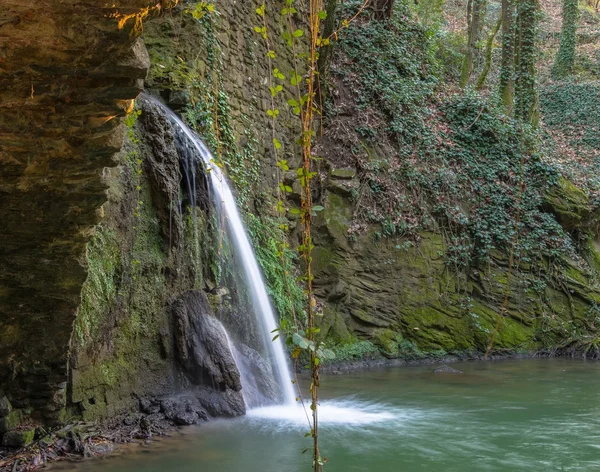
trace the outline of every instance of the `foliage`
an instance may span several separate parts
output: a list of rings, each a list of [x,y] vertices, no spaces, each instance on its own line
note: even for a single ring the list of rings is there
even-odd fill
[[[581,83],[569,82],[552,84],[546,88],[541,98],[541,104],[544,115],[544,121],[547,126],[554,129],[559,129],[569,137],[568,145],[582,151],[600,151],[600,82],[585,82]]]
[[[546,188],[557,181],[558,172],[542,162],[540,153],[530,151],[537,146],[537,133],[515,120],[509,119],[489,100],[473,92],[435,99],[436,78],[427,73],[438,71],[435,59],[428,55],[428,40],[424,30],[404,16],[385,27],[375,22],[351,26],[348,36],[341,37],[340,48],[349,60],[343,78],[346,86],[355,88],[357,105],[364,110],[377,110],[385,115],[384,122],[371,130],[371,136],[362,131],[362,149],[355,149],[356,161],[363,182],[358,217],[381,225],[381,236],[418,238],[420,230],[434,226],[445,234],[448,247],[448,264],[457,268],[490,262],[494,250],[509,250],[513,237],[516,215],[521,211],[520,236],[516,254],[522,261],[531,261],[543,256],[573,255],[574,251],[570,240],[551,215],[540,210]],[[517,194],[521,174],[526,182],[522,203],[518,203]],[[380,145],[390,140],[393,150],[387,150]]]
[[[586,82],[564,81],[549,85],[543,89],[540,97],[541,109],[547,134],[544,140],[545,152],[553,161],[560,171],[572,179],[592,197],[592,201],[596,205],[600,203],[600,82]]]
[[[75,324],[75,331],[79,346],[85,346],[90,338],[95,340],[104,317],[115,303],[118,293],[122,268],[121,257],[115,234],[111,230],[98,226],[87,248],[87,268],[88,276],[82,288],[82,302],[79,308]]]
[[[303,291],[295,281],[297,274],[296,264],[297,256],[296,252],[287,247],[283,249],[285,253],[281,254],[281,241],[285,237],[276,220],[272,217],[259,217],[249,212],[246,216],[247,228],[255,249],[256,256],[266,279],[268,292],[280,317],[280,322],[286,320],[289,325],[293,323],[294,313],[303,314],[304,310],[303,306],[304,300]]]
[[[284,171],[290,170],[286,159],[277,160],[282,145],[277,136],[276,123],[281,111],[275,106],[275,98],[281,93],[285,94],[284,84],[292,89],[287,102],[293,114],[299,117],[301,132],[297,141],[301,149],[301,166],[295,170],[300,188],[300,208],[295,210],[299,217],[301,228],[301,243],[297,249],[303,263],[304,273],[299,279],[304,283],[306,296],[306,327],[301,329],[296,318],[291,330],[285,333],[285,327],[280,328],[287,336],[287,344],[295,347],[292,355],[295,360],[303,353],[308,354],[311,382],[309,390],[311,399],[310,408],[312,413],[309,421],[311,430],[307,435],[312,438],[313,471],[319,472],[327,460],[321,456],[319,448],[318,391],[320,386],[319,367],[321,360],[334,357],[333,352],[326,348],[323,342],[317,339],[320,329],[316,326],[315,317],[318,316],[316,299],[313,294],[312,253],[314,246],[311,233],[313,216],[324,207],[313,204],[313,187],[310,182],[318,175],[313,166],[319,158],[313,154],[313,141],[315,134],[315,118],[320,114],[319,83],[320,77],[318,68],[320,48],[329,48],[332,39],[338,36],[337,30],[325,37],[323,32],[328,14],[324,7],[323,0],[310,0],[307,6],[309,15],[305,18],[308,28],[297,20],[298,8],[304,8],[292,0],[286,0],[284,8],[277,14],[286,19],[288,28],[280,34],[291,50],[293,59],[291,70],[287,73],[275,67],[273,61],[278,57],[273,45],[264,2],[255,10],[261,22],[253,29],[264,41],[269,67],[266,83],[271,95],[271,108],[265,112],[271,120],[273,154],[276,158],[276,167]],[[275,209],[284,217],[285,209],[281,193],[291,193],[294,189],[282,181],[278,174],[278,201]],[[367,0],[350,19],[341,20],[342,28],[346,28],[368,4]],[[308,52],[301,54],[296,50],[303,37],[308,43]],[[288,244],[284,241],[281,250],[282,255]],[[301,73],[307,70],[305,78]]]
[[[380,356],[379,350],[371,341],[356,341],[356,342],[337,345],[331,348],[335,354],[335,359],[341,361],[358,360]]]
[[[562,18],[563,17],[560,46],[559,50],[552,68],[552,72],[555,77],[564,77],[572,74],[574,66],[575,60],[577,41],[577,28],[579,16],[579,11],[578,0],[563,0]]]
[[[432,94],[437,84],[436,74],[440,71],[434,57],[434,41],[426,29],[405,17],[384,23],[376,22],[354,24],[343,34],[339,43],[339,49],[349,58],[348,69],[342,73],[347,76],[358,74],[360,78],[359,83],[357,102],[359,109],[374,107],[384,113],[388,119],[385,130],[372,129],[374,136],[383,131],[394,137],[399,144],[413,143],[426,131],[425,118],[421,112],[427,105],[427,100]]]
[[[517,6],[515,53],[515,87],[514,116],[536,128],[539,122],[539,100],[537,86],[537,63],[539,55],[539,41],[538,37],[541,12],[538,0],[519,0]]]

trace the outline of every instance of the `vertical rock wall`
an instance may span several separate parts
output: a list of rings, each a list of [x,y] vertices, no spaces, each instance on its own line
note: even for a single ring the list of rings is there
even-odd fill
[[[149,64],[147,51],[138,37],[142,17],[159,10],[160,5],[146,0],[124,0],[113,2],[82,2],[78,0],[38,2],[9,0],[2,3],[0,18],[0,385],[0,397],[6,395],[13,407],[28,415],[52,422],[62,418],[66,388],[68,346],[86,272],[82,263],[92,227],[99,221],[99,208],[106,199],[106,187],[101,178],[104,167],[115,165],[111,158],[123,143],[121,120],[142,88]]]

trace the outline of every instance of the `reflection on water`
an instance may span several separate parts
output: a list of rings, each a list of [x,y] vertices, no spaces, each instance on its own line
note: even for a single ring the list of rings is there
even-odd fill
[[[449,472],[490,471],[600,471],[600,363],[545,359],[459,364],[465,375],[434,374],[432,366],[407,367],[375,370],[340,376],[322,376],[323,393],[321,438],[322,450],[328,458],[327,472],[366,471],[380,472],[413,471]],[[310,457],[300,452],[311,443],[302,436],[309,429],[303,409],[275,408],[252,410],[246,417],[233,420],[216,421],[197,428],[185,428],[169,438],[149,445],[128,447],[126,451],[115,456],[76,464],[54,465],[53,470],[128,472],[188,471],[233,472],[297,472],[310,470]]]

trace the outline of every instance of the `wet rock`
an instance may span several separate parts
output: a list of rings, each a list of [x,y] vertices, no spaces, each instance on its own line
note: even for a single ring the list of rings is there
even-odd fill
[[[231,351],[225,330],[219,321],[213,317],[207,297],[202,291],[188,291],[173,303],[172,309],[175,326],[176,356],[181,366],[191,382],[196,385],[212,385],[217,390],[223,391],[230,389],[236,392],[240,392],[242,388],[240,374]]]
[[[246,412],[246,406],[243,398],[240,392],[235,392],[231,390],[227,390],[224,392],[219,392],[206,388],[199,388],[196,392],[196,396],[211,417],[235,417],[244,415]]]
[[[179,426],[192,425],[198,423],[199,419],[199,415],[194,412],[182,412],[176,414],[173,419],[174,423]]]
[[[161,400],[161,410],[164,414],[166,418],[172,421],[177,425],[189,425],[198,423],[200,419],[207,419],[207,414],[200,402],[195,396],[189,395],[178,395],[180,396],[171,397]]]
[[[265,360],[257,351],[244,344],[241,344],[236,355],[239,370],[244,373],[245,382],[243,388],[244,397],[249,407],[258,407],[268,405],[273,403],[273,399],[282,398],[282,393],[277,383],[270,363]]]
[[[140,411],[147,414],[152,414],[160,412],[161,407],[160,403],[154,400],[149,399],[145,398],[141,398],[143,399],[140,399]]]
[[[437,374],[462,374],[465,373],[461,371],[453,368],[447,365],[443,365],[435,370],[434,372]]]
[[[182,176],[180,168],[180,162],[172,127],[168,119],[158,105],[142,95],[139,102],[143,111],[140,120],[145,132],[146,143],[153,151],[146,156],[144,162],[152,193],[152,200],[156,208],[161,224],[163,236],[169,241],[171,246],[177,246],[183,235],[183,229],[181,225],[181,210],[178,204],[180,183]]]

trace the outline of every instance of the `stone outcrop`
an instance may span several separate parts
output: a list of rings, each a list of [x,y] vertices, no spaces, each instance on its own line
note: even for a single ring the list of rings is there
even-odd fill
[[[323,330],[333,342],[351,343],[358,339],[372,340],[387,357],[412,356],[416,351],[446,353],[486,352],[491,334],[499,323],[500,328],[495,338],[495,349],[511,351],[534,351],[551,346],[555,348],[567,343],[573,325],[588,329],[600,299],[600,291],[593,272],[599,256],[594,242],[580,252],[590,266],[586,268],[572,261],[564,261],[565,271],[539,290],[535,285],[538,275],[527,263],[517,263],[512,269],[512,278],[507,278],[509,263],[508,255],[499,251],[493,251],[493,264],[486,268],[473,268],[465,272],[452,271],[446,263],[447,244],[440,233],[422,231],[418,242],[377,238],[377,227],[373,224],[353,238],[349,238],[356,203],[339,186],[353,187],[359,184],[330,172],[323,201],[325,209],[316,221],[314,266],[316,292],[325,302]],[[594,224],[594,219],[582,200],[582,192],[564,181],[561,188],[553,189],[547,200],[548,208],[568,230],[588,231]],[[511,284],[506,316],[501,315],[507,283]],[[540,271],[545,271],[542,260]]]
[[[212,385],[221,390],[231,389],[238,392],[242,389],[240,377],[224,327],[212,314],[208,300],[205,294],[199,291],[191,291],[185,293],[173,303],[172,307],[175,326],[175,336],[176,356],[179,362],[191,383],[198,385]]]
[[[50,422],[60,420],[65,405],[68,348],[72,326],[86,272],[82,263],[91,228],[99,221],[100,207],[106,199],[103,168],[114,165],[111,157],[123,146],[121,120],[142,88],[150,61],[144,45],[138,37],[142,18],[169,5],[145,0],[118,0],[114,2],[83,2],[79,0],[36,2],[25,0],[3,1],[0,16],[0,376],[0,394],[6,394],[15,407]]]

